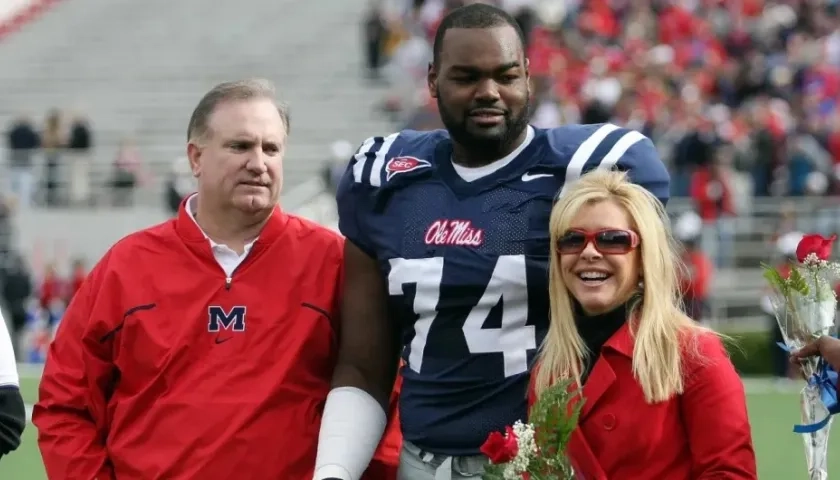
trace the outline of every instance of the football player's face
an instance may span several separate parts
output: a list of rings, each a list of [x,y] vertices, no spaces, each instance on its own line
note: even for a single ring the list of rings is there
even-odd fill
[[[252,100],[224,102],[218,105],[209,120],[207,134],[199,145],[191,143],[188,150],[194,175],[198,178],[199,195],[211,195],[220,202],[246,212],[253,212],[272,207],[276,204],[282,184],[282,165],[286,139],[286,130],[282,119],[275,104],[270,99],[252,99]]]
[[[437,67],[431,65],[428,78],[430,93],[436,99],[442,120],[454,140],[466,147],[489,152],[503,149],[516,139],[525,129],[529,121],[529,84],[527,64],[519,37],[514,28],[505,26],[485,29],[469,29],[453,28],[446,32]]]
[[[560,263],[561,275],[568,290],[588,314],[596,315],[610,311],[628,300],[638,287],[641,272],[639,248],[624,254],[605,254],[598,251],[591,241],[579,254],[560,254]],[[604,201],[583,206],[572,221],[569,229],[578,229],[590,232],[608,229],[625,230],[633,230],[632,222],[624,209],[612,201]],[[585,278],[595,275],[607,278],[594,280]]]

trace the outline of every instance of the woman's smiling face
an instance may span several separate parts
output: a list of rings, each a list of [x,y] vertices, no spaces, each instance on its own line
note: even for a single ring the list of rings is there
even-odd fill
[[[625,210],[613,201],[602,201],[585,205],[577,212],[565,234],[561,235],[554,253],[559,256],[561,275],[568,291],[581,305],[586,313],[593,315],[607,312],[626,302],[637,288],[641,277],[641,258],[637,248],[639,240],[629,216]]]

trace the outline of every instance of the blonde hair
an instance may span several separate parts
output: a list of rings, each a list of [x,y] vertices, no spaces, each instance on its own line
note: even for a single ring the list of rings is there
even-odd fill
[[[629,306],[628,320],[634,341],[632,364],[633,372],[649,403],[664,401],[683,392],[684,384],[682,368],[683,333],[688,330],[705,330],[683,313],[678,287],[679,272],[682,265],[680,251],[667,226],[665,208],[650,192],[628,180],[624,172],[596,170],[585,175],[567,190],[562,198],[552,209],[549,224],[552,247],[569,227],[573,218],[584,205],[610,200],[625,210],[631,219],[640,238],[640,258],[644,281],[641,297]],[[537,396],[556,380],[573,378],[581,388],[581,369],[583,362],[589,355],[575,325],[572,298],[562,279],[558,255],[552,252],[550,262],[550,327],[539,353],[539,369],[534,382]]]

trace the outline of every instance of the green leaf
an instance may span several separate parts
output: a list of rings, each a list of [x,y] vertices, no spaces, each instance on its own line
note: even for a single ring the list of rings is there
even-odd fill
[[[570,379],[560,381],[543,391],[531,409],[529,419],[535,428],[535,438],[538,448],[541,453],[539,461],[532,465],[534,472],[546,473],[548,478],[554,478],[561,480],[570,478],[571,466],[566,454],[571,434],[577,426],[579,417],[583,404],[583,398],[570,405],[575,393],[570,389],[575,383]]]
[[[482,475],[482,480],[504,480],[503,469],[504,471],[504,465],[497,465],[491,464],[486,466]]]
[[[806,297],[809,293],[809,286],[807,281],[798,268],[792,269],[787,282],[789,286],[792,290],[797,292]]]
[[[786,297],[789,293],[789,289],[788,280],[781,276],[777,269],[762,262],[761,266],[764,270],[763,277],[767,280],[770,285],[778,290]]]

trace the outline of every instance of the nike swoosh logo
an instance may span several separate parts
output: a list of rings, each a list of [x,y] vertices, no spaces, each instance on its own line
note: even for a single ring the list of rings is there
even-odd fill
[[[232,339],[233,337],[222,338],[216,337],[215,340],[215,344],[221,344],[227,342],[227,341]]]
[[[546,177],[552,177],[555,175],[549,174],[532,174],[526,173],[522,175],[522,181],[525,182],[531,181],[539,178]]]

